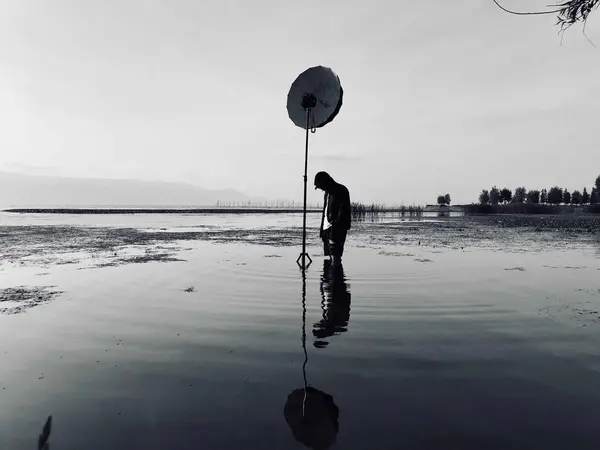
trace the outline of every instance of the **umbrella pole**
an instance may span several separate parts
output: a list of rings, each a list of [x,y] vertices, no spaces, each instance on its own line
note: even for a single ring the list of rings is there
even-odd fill
[[[307,176],[308,154],[309,141],[310,117],[310,108],[306,108],[306,124],[305,147],[305,156],[304,179],[304,196],[303,219],[303,229],[302,252],[296,262],[304,269],[308,268],[312,262],[312,260],[306,252],[306,226],[307,204]],[[306,257],[310,261],[306,265]],[[300,264],[300,259],[302,259],[302,263]]]

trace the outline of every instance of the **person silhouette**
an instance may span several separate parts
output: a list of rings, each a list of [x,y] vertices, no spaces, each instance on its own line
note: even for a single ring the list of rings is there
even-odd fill
[[[336,263],[326,259],[323,262],[323,271],[321,276],[320,287],[322,299],[321,306],[323,312],[322,319],[313,325],[313,336],[317,339],[313,345],[318,348],[323,348],[329,344],[324,339],[347,331],[347,327],[350,319],[350,314],[351,296],[341,262]]]
[[[324,254],[332,259],[337,263],[341,262],[348,230],[351,228],[351,208],[350,195],[348,189],[343,185],[335,181],[327,172],[321,171],[316,174],[314,180],[315,189],[320,189],[325,192],[322,216],[320,230],[320,238],[322,239],[324,247]]]

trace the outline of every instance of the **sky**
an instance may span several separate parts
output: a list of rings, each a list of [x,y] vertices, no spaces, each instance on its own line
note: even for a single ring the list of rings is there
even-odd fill
[[[303,191],[304,131],[291,122],[285,110],[289,86],[302,71],[319,64],[331,68],[339,75],[344,91],[344,103],[336,119],[310,136],[309,173],[309,202],[323,198],[311,188],[313,174],[324,169],[350,190],[352,200],[393,204],[434,204],[438,194],[450,193],[455,204],[476,201],[480,191],[493,185],[542,189],[556,184],[571,190],[590,187],[600,171],[597,121],[600,99],[600,9],[591,15],[585,32],[598,48],[588,41],[577,25],[560,37],[554,16],[515,16],[502,12],[489,0],[421,1],[391,0],[349,1],[227,0],[0,0],[0,169],[35,174],[189,182],[203,188],[232,188],[252,196],[301,200]],[[504,0],[503,5],[516,9],[543,10],[548,0]]]

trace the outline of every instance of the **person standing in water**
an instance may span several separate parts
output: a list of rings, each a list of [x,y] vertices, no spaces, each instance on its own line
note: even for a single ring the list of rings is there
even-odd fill
[[[327,172],[321,171],[316,174],[314,181],[315,189],[320,189],[325,192],[323,210],[320,231],[320,238],[323,240],[325,256],[330,256],[334,263],[341,263],[347,233],[351,226],[351,208],[349,190],[343,185],[336,182]]]

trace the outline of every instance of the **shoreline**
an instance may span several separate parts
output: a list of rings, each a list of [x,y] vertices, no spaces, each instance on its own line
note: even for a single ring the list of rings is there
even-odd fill
[[[1,210],[6,213],[29,214],[76,214],[80,215],[85,214],[91,215],[92,214],[272,214],[270,213],[284,214],[303,213],[303,209],[291,208],[190,208],[186,209],[152,208],[14,208]],[[321,209],[307,209],[307,213],[321,213]]]
[[[194,214],[198,215],[209,214],[302,214],[304,209],[294,208],[267,208],[261,207],[239,208],[211,207],[213,208],[15,208],[1,209],[0,212],[16,214],[42,214],[65,215],[122,215],[145,214]],[[575,212],[560,210],[550,210],[535,212],[511,211],[449,211],[454,214],[458,213],[458,216],[451,216],[448,211],[441,211],[425,210],[417,213],[395,208],[387,208],[374,211],[353,212],[353,216],[359,217],[366,216],[376,216],[380,214],[401,214],[405,216],[423,216],[423,213],[432,214],[438,213],[438,217],[552,217],[570,219],[582,217],[593,218],[600,218],[600,214],[581,210]],[[321,214],[322,208],[307,208],[307,214]]]

